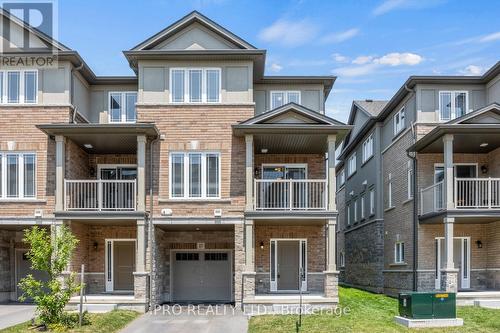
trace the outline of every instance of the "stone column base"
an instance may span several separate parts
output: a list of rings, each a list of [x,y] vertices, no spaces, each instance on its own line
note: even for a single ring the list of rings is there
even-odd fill
[[[457,269],[444,269],[442,270],[441,271],[441,275],[440,286],[442,291],[451,292],[457,292],[458,288],[458,274],[459,270]]]
[[[148,297],[149,272],[135,272],[133,273],[134,277],[134,298],[137,299],[146,301]]]
[[[255,295],[255,284],[256,272],[244,272],[242,273],[243,279],[243,300],[254,299]]]
[[[337,271],[325,271],[324,274],[324,293],[325,297],[330,298],[337,298],[338,296],[338,280],[339,272]]]

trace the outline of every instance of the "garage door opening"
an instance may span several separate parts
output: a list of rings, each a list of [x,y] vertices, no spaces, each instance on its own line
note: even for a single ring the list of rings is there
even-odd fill
[[[173,251],[171,254],[171,302],[180,303],[202,304],[211,303],[229,303],[233,301],[232,292],[232,260],[231,251],[214,251]]]

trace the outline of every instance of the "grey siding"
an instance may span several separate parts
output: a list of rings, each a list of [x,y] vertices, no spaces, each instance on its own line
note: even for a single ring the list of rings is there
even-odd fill
[[[100,113],[108,111],[109,105],[109,93],[116,91],[137,91],[137,85],[95,85],[91,86],[90,97],[90,104],[89,121],[93,123],[98,123],[99,121]]]
[[[494,102],[499,103],[500,103],[500,75],[491,80],[491,81],[487,86],[487,104],[494,103]]]
[[[408,129],[416,120],[416,99],[415,94],[411,93],[396,107],[393,110],[385,119],[383,123],[382,134],[382,150],[386,149],[390,145],[402,134],[405,130],[404,130],[397,135],[394,135],[394,129],[393,116],[398,112],[405,106],[405,129]]]
[[[73,73],[73,104],[79,114],[83,115],[89,122],[92,117],[90,105],[90,88],[86,82],[79,74]]]

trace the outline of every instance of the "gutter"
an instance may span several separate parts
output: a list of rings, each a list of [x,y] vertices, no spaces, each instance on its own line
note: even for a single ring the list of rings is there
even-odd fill
[[[416,153],[412,152],[406,151],[407,156],[412,160],[413,174],[413,180],[412,178],[413,186],[413,248],[413,291],[417,291],[418,287],[418,275],[417,271],[418,263],[418,205],[417,176],[417,164]],[[411,123],[411,129],[414,143],[416,142],[416,138],[415,123]]]
[[[73,107],[73,110],[71,118],[71,123],[76,123],[77,107],[74,106],[74,90],[75,92],[74,85],[74,71],[78,72],[84,67],[84,63],[82,61],[78,67],[74,67],[71,69],[70,86],[70,103]]]

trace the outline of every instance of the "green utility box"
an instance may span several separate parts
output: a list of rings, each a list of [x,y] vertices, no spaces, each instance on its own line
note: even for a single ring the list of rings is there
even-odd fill
[[[431,319],[456,318],[456,293],[436,292],[412,292],[410,293],[399,293],[399,313],[401,317],[416,319]]]

